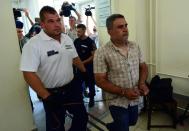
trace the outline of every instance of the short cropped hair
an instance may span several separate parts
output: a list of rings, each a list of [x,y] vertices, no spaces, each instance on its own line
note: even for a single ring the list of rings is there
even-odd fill
[[[106,20],[106,26],[108,30],[112,28],[113,27],[113,23],[116,19],[120,18],[124,18],[124,16],[120,14],[113,14],[109,16]]]
[[[40,16],[40,21],[44,21],[45,19],[45,13],[54,14],[56,14],[57,13],[55,9],[53,7],[49,6],[46,6],[42,7],[39,14]]]
[[[77,28],[81,28],[82,30],[86,30],[86,26],[83,24],[79,24],[78,23]]]
[[[73,18],[76,22],[76,17],[72,16],[69,16],[69,20]]]

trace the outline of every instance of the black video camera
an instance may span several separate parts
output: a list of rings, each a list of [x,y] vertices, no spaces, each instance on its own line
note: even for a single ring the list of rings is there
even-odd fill
[[[91,9],[95,9],[95,7],[90,7],[90,5],[87,6],[89,7],[84,9],[87,9],[85,11],[85,15],[88,16],[92,16],[92,14]]]
[[[13,12],[15,20],[17,20],[19,16],[20,18],[22,15],[21,16],[21,11],[23,11],[23,9],[21,8],[13,8]]]
[[[76,5],[73,3],[69,4],[66,0],[66,2],[63,2],[61,9],[60,16],[62,16],[69,17],[71,14],[71,10],[76,10],[72,7]]]

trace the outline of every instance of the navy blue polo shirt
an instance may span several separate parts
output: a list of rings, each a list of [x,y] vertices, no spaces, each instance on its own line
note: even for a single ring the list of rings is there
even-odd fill
[[[91,38],[87,37],[87,38],[83,40],[79,38],[75,39],[74,44],[79,57],[81,57],[79,58],[83,61],[87,59],[92,55],[92,51],[96,50],[96,46],[95,43]]]

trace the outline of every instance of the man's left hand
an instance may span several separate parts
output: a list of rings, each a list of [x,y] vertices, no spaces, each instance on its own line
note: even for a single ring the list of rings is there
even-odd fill
[[[146,84],[144,82],[143,84],[139,84],[139,88],[141,95],[145,96],[146,95],[149,93],[149,90]]]

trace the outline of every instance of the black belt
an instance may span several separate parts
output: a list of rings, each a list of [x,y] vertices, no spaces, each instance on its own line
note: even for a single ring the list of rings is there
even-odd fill
[[[48,88],[46,89],[50,92],[59,92],[60,91],[65,92],[70,88],[71,84],[71,82],[67,84],[60,87]]]

